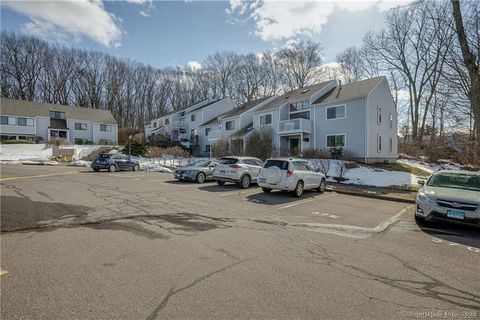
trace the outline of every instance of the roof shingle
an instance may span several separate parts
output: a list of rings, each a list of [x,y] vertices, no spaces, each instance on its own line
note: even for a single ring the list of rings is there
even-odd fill
[[[343,102],[367,96],[369,92],[381,82],[386,78],[383,76],[352,83],[346,84],[339,86],[337,86],[333,89],[329,91],[314,102],[313,104],[327,104],[332,103]]]

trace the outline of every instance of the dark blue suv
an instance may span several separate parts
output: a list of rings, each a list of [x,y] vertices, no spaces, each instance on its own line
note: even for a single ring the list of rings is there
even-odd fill
[[[96,172],[102,169],[109,170],[107,171],[114,172],[120,170],[129,170],[138,171],[140,168],[139,162],[135,160],[130,159],[129,157],[122,154],[101,154],[92,162],[91,166]]]

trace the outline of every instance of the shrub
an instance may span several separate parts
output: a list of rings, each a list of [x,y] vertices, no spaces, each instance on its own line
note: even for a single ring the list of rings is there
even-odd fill
[[[346,149],[341,151],[341,159],[347,161],[355,161],[356,157],[357,158],[355,154],[351,151]]]
[[[331,158],[331,154],[329,150],[325,149],[307,149],[303,152],[302,156],[303,158],[310,159],[329,159]]]
[[[147,144],[143,138],[136,136],[132,139],[131,144],[131,155],[138,156],[144,156],[147,148]],[[123,153],[128,155],[129,153],[130,145],[128,139],[123,150]]]
[[[37,144],[43,141],[44,139],[40,136],[35,136],[34,140]]]
[[[273,129],[269,126],[263,126],[254,130],[250,135],[247,141],[245,150],[246,155],[252,156],[264,160],[271,157],[275,151],[275,147],[273,141],[274,133]]]
[[[341,161],[336,168],[336,176],[333,178],[339,183],[346,180],[345,178],[347,171],[348,173],[348,168],[346,167],[346,163],[343,161]]]
[[[331,161],[328,159],[322,159],[318,161],[318,167],[321,173],[322,172],[327,177],[330,170]]]
[[[186,150],[185,149],[178,146],[163,148],[155,146],[151,146],[147,148],[146,149],[145,156],[151,158],[159,158],[167,156],[171,156],[175,158],[186,158],[190,157],[190,153]]]
[[[122,128],[118,129],[118,143],[121,145],[127,143],[128,141],[129,136],[131,135],[133,136],[141,132],[140,131],[140,130],[134,128],[130,128],[126,127],[128,128]]]
[[[50,143],[51,144],[57,146],[64,145],[68,145],[70,144],[68,140],[64,138],[52,137],[51,136]]]
[[[221,157],[226,156],[231,154],[230,149],[230,144],[228,140],[227,139],[223,139],[215,143],[211,146],[212,150],[212,153],[214,157]]]
[[[35,141],[29,140],[3,140],[2,139],[1,144],[35,144]]]

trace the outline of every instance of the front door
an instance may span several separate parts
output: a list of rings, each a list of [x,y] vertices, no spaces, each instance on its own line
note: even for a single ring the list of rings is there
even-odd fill
[[[290,138],[289,141],[289,146],[290,156],[296,156],[300,153],[299,144],[299,138]]]

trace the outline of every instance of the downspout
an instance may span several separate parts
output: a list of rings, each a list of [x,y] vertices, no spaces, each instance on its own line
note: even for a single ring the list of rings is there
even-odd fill
[[[368,153],[368,137],[369,119],[368,115],[369,107],[369,95],[368,93],[366,97],[365,114],[365,154],[365,164],[367,163]]]

